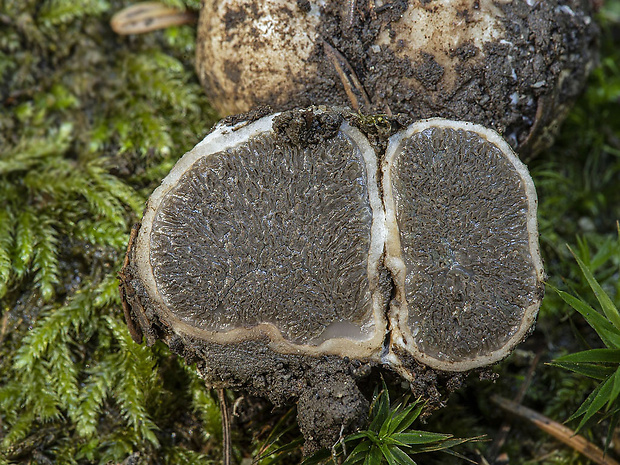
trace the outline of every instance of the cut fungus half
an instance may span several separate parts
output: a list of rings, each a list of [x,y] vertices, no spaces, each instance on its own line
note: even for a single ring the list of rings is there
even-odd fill
[[[158,317],[175,332],[222,344],[267,337],[273,350],[281,353],[332,354],[357,358],[370,358],[383,341],[385,331],[384,298],[378,287],[378,270],[383,249],[383,211],[376,178],[377,166],[375,152],[360,131],[343,122],[325,142],[301,147],[279,137],[273,130],[274,116],[268,116],[252,123],[218,127],[178,162],[149,200],[134,251],[139,279],[157,310]]]
[[[432,367],[449,371],[462,371],[491,364],[507,356],[526,335],[534,323],[542,297],[543,268],[538,246],[536,190],[527,169],[504,140],[496,132],[475,124],[431,118],[413,124],[390,139],[383,165],[383,189],[387,223],[386,262],[394,277],[395,295],[389,313],[394,351],[409,353],[417,360]]]
[[[479,125],[436,119],[418,122],[392,136],[384,155],[378,155],[364,134],[330,110],[297,110],[303,125],[317,128],[316,119],[337,122],[317,137],[300,141],[283,134],[288,112],[236,124],[221,124],[200,143],[181,158],[149,200],[137,238],[129,248],[127,264],[122,274],[125,295],[137,296],[129,301],[132,315],[146,333],[150,323],[162,331],[222,345],[251,340],[263,341],[276,353],[314,356],[329,355],[385,363],[410,378],[412,360],[445,371],[463,371],[492,363],[505,357],[532,327],[542,296],[543,269],[538,249],[535,187],[525,167],[498,134]]]

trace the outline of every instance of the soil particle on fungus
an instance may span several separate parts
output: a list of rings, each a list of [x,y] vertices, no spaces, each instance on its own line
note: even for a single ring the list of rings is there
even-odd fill
[[[249,124],[263,117],[273,113],[273,109],[267,105],[260,105],[245,113],[234,115],[230,115],[224,118],[219,123],[223,125],[228,125],[232,127],[238,127]]]
[[[311,11],[312,6],[309,0],[297,0],[297,2],[296,2],[299,9],[303,12],[307,13]]]
[[[355,431],[364,425],[363,419],[368,416],[369,403],[362,394],[358,386],[350,377],[340,373],[322,375],[321,382],[304,391],[299,398],[298,405],[299,412],[298,421],[300,429],[306,439],[304,454],[311,454],[321,448],[331,448],[334,444],[334,438],[340,438],[347,431]]]
[[[348,110],[313,107],[218,124],[202,142],[182,157],[149,199],[141,225],[135,228],[120,277],[123,306],[133,339],[151,345],[160,339],[190,364],[194,363],[209,386],[238,389],[280,405],[297,402],[300,427],[307,441],[305,452],[332,445],[341,436],[361,425],[369,409],[364,387],[373,367],[388,369],[408,380],[414,393],[439,406],[447,391],[459,387],[467,371],[501,361],[529,333],[541,302],[543,273],[538,246],[535,191],[527,170],[497,133],[471,123],[432,119],[405,125],[408,117],[355,115]]]
[[[437,85],[441,80],[444,74],[444,69],[435,59],[434,55],[426,52],[419,52],[419,58],[416,62],[413,68],[413,74],[417,81],[419,81],[425,89],[434,91],[437,90]]]
[[[560,123],[584,85],[589,71],[595,61],[598,29],[592,19],[590,2],[583,0],[551,0],[542,2],[477,0],[365,2],[342,2],[334,0],[297,2],[284,11],[280,0],[269,0],[252,9],[257,3],[253,0],[239,2],[207,0],[203,5],[197,40],[197,68],[199,76],[212,103],[223,114],[243,112],[259,104],[267,104],[278,110],[315,105],[351,105],[350,91],[333,59],[332,49],[343,59],[354,90],[367,95],[369,102],[355,102],[367,113],[405,113],[416,119],[438,117],[470,121],[495,129],[525,158],[550,145]],[[245,11],[242,22],[228,10]],[[235,17],[235,27],[222,31],[232,22],[225,17]]]
[[[316,144],[327,139],[333,138],[337,133],[342,123],[343,118],[340,114],[332,112],[326,112],[316,113],[315,111],[303,109],[298,109],[287,112],[278,116],[274,119],[273,128],[275,132],[286,142],[301,146],[306,146],[310,144]]]

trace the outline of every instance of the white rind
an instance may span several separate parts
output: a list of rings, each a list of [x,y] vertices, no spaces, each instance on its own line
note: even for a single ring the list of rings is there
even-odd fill
[[[464,371],[492,364],[506,357],[527,334],[534,323],[541,303],[540,299],[526,309],[519,328],[503,347],[489,354],[458,362],[437,359],[421,352],[415,344],[407,325],[408,314],[405,293],[405,279],[407,271],[401,256],[400,234],[396,220],[396,204],[391,183],[391,169],[400,150],[403,139],[410,138],[413,134],[435,127],[469,131],[475,133],[500,149],[507,160],[512,164],[519,175],[524,186],[528,205],[527,225],[529,242],[529,249],[539,284],[544,280],[544,271],[538,243],[537,208],[537,196],[534,184],[527,168],[504,139],[495,131],[473,123],[448,120],[440,118],[432,118],[414,123],[405,130],[401,131],[390,138],[385,157],[382,164],[384,203],[388,241],[386,247],[386,265],[393,275],[396,288],[397,316],[391,308],[389,318],[389,324],[392,331],[392,344],[404,349],[420,362],[433,368],[448,371]],[[406,369],[399,363],[394,367],[408,377]],[[397,360],[396,356],[390,357],[392,361]],[[404,338],[410,342],[406,344]]]
[[[361,132],[346,123],[342,124],[340,131],[351,139],[353,143],[360,151],[366,163],[369,199],[373,215],[371,227],[371,243],[369,251],[368,270],[373,309],[372,321],[368,321],[360,331],[369,335],[367,339],[332,338],[318,345],[294,344],[284,339],[277,327],[270,323],[263,323],[248,329],[238,328],[228,331],[210,331],[196,328],[176,317],[167,307],[158,291],[150,260],[150,254],[152,226],[163,199],[176,185],[185,172],[199,159],[235,147],[260,134],[272,131],[273,120],[279,113],[275,113],[251,123],[243,122],[233,126],[219,125],[197,145],[181,158],[151,196],[147,204],[134,250],[134,257],[139,278],[143,284],[148,295],[157,308],[160,318],[178,334],[192,336],[210,342],[224,344],[268,337],[270,347],[277,352],[287,354],[304,354],[316,356],[330,354],[346,357],[373,360],[378,360],[385,334],[386,325],[384,311],[384,304],[381,300],[381,292],[376,292],[378,267],[382,257],[385,232],[385,219],[378,188],[376,154]]]

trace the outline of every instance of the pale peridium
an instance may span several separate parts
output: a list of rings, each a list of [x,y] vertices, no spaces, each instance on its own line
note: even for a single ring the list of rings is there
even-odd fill
[[[410,2],[401,19],[382,31],[377,39],[377,44],[391,50],[401,58],[415,59],[421,53],[429,54],[444,70],[443,88],[451,89],[455,83],[459,59],[455,51],[464,46],[473,47],[477,51],[474,59],[479,60],[484,55],[485,44],[501,40],[505,37],[504,23],[506,19],[500,4],[512,3],[512,0],[443,0],[439,2]],[[407,47],[393,47],[399,43],[405,43]],[[412,79],[411,84],[415,86],[421,85]]]

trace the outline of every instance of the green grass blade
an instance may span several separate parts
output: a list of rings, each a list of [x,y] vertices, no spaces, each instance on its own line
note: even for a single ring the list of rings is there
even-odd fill
[[[555,362],[597,363],[620,363],[620,349],[592,349],[563,356],[556,359]]]
[[[609,377],[600,387],[600,388],[585,412],[576,430],[577,433],[595,413],[596,414],[608,401],[610,397],[613,386],[613,377]]]
[[[376,446],[373,445],[370,450],[368,454],[366,456],[364,461],[364,465],[379,465],[384,462],[383,461],[383,456],[380,449]]]
[[[452,437],[449,434],[435,433],[423,431],[412,431],[405,433],[396,433],[391,436],[391,438],[405,445],[410,445],[427,444],[445,440]]]
[[[417,465],[415,461],[407,454],[401,449],[400,448],[396,446],[392,446],[390,449],[397,461],[400,465]]]
[[[439,451],[445,451],[459,445],[469,442],[477,441],[483,438],[481,435],[476,437],[466,438],[454,438],[448,439],[437,444],[427,445],[417,445],[411,448],[417,453],[421,453]]]
[[[393,420],[388,434],[391,435],[394,433],[399,433],[404,431],[411,426],[411,425],[419,416],[421,412],[424,407],[424,403],[417,400],[410,405],[397,415],[395,416]]]
[[[383,383],[383,388],[375,399],[371,408],[371,416],[372,420],[368,428],[370,431],[379,432],[382,427],[389,416],[390,404],[389,394],[384,381]]]
[[[618,331],[620,331],[620,313],[610,298],[605,292],[594,277],[591,271],[573,251],[570,247],[568,247],[573,255],[587,280],[602,308],[605,315]]]
[[[615,372],[614,367],[608,367],[582,363],[560,362],[551,362],[549,365],[558,367],[602,381]]]
[[[595,388],[576,411],[568,418],[567,422],[577,418],[583,415],[587,410],[600,390],[602,385],[600,385]]]
[[[262,453],[258,459],[258,461],[264,460],[268,457],[286,453],[297,449],[303,445],[304,441],[303,437],[299,437],[286,444],[268,451]]]
[[[394,421],[393,411],[388,411],[388,413],[385,417],[384,421],[383,422],[380,426],[380,428],[378,432],[379,437],[383,438],[390,433],[387,432],[391,429],[392,422]]]
[[[595,330],[607,347],[616,349],[620,347],[620,335],[613,325],[602,315],[590,306],[581,300],[565,292],[551,286],[563,300],[583,316],[591,327]]]
[[[620,393],[620,367],[619,367],[613,376],[613,386],[607,406],[607,410],[609,410],[618,397]]]
[[[395,458],[386,444],[381,444],[379,447],[383,456],[389,465],[398,465],[398,464]]]
[[[606,263],[611,259],[620,253],[620,249],[618,247],[618,238],[608,237],[603,244],[599,245],[598,249],[593,257],[589,261],[589,265],[592,270],[596,270],[602,266]]]
[[[362,441],[354,448],[343,463],[342,465],[350,465],[364,460],[369,451],[371,447],[371,443],[366,441]]]
[[[347,442],[353,441],[364,438],[369,438],[375,435],[371,435],[366,431],[362,431],[346,437],[345,436],[344,441]]]
[[[259,454],[259,461],[276,452],[269,449],[275,445],[280,438],[294,428],[295,424],[292,424],[285,426],[294,413],[294,409],[289,409],[279,420],[273,428],[261,447]]]

